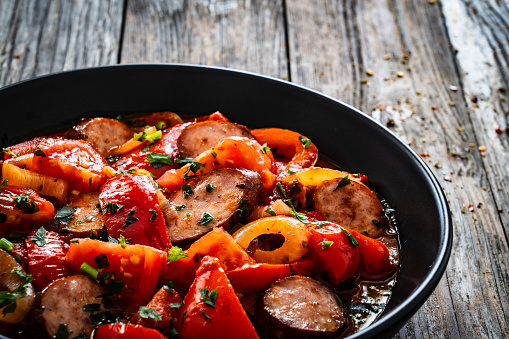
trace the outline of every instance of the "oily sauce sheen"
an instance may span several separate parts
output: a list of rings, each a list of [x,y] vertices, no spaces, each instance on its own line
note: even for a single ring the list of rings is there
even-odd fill
[[[394,287],[400,262],[397,226],[390,204],[371,190],[367,176],[345,171],[324,156],[318,157],[319,146],[296,131],[276,128],[251,129],[233,122],[218,112],[199,118],[180,116],[168,111],[125,117],[84,119],[68,130],[9,146],[0,156],[0,255],[10,259],[0,265],[0,336],[11,338],[104,338],[120,335],[161,338],[342,338],[372,324],[382,313]],[[1,312],[18,316],[16,322],[3,318]]]

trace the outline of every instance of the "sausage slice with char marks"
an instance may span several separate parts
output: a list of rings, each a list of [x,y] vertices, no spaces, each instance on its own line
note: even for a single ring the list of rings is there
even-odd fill
[[[335,337],[344,326],[346,322],[343,312],[333,292],[323,284],[311,278],[300,276],[293,276],[278,280],[266,291],[258,303],[255,312],[257,327],[267,338],[324,338]]]
[[[228,137],[235,136],[245,137],[254,139],[248,128],[242,125],[229,122],[214,120],[209,120],[195,123],[185,128],[178,139],[177,144],[181,156],[185,157],[194,158],[203,152],[206,151],[220,143]]]
[[[313,203],[315,210],[322,214],[325,219],[340,225],[361,232],[367,232],[369,236],[375,238],[381,235],[383,228],[384,221],[383,216],[383,209],[381,204],[375,193],[365,186],[357,182],[353,181],[343,186],[338,188],[338,185],[342,178],[327,180],[317,186],[313,198]]]
[[[32,331],[37,331],[37,337],[46,335],[47,337],[54,338],[58,331],[60,324],[65,325],[72,337],[77,337],[81,332],[87,339],[96,326],[90,319],[91,312],[84,311],[83,306],[90,304],[97,304],[98,312],[104,312],[105,308],[101,298],[95,298],[104,293],[103,288],[93,280],[83,275],[74,275],[54,282],[38,294],[35,301],[32,312]]]
[[[123,123],[113,119],[103,118],[94,118],[82,121],[67,132],[66,137],[72,139],[80,139],[86,141],[99,153],[104,157],[110,156],[110,148],[121,145],[133,137],[133,132]]]
[[[230,219],[236,216],[236,211],[243,208],[244,203],[249,212],[258,199],[262,188],[261,176],[254,171],[224,168],[220,168],[197,178],[191,181],[181,189],[172,194],[167,204],[162,208],[171,242],[195,239],[211,230],[215,227],[224,226],[228,228]]]

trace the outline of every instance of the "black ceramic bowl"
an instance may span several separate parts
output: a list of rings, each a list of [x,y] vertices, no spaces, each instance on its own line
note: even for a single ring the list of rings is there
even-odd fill
[[[297,131],[311,138],[318,147],[320,152],[347,170],[366,174],[373,188],[384,197],[394,209],[401,241],[401,265],[398,280],[385,311],[377,322],[355,334],[350,338],[391,337],[419,309],[437,285],[446,267],[452,244],[452,225],[446,200],[438,182],[421,158],[393,133],[356,109],[316,92],[279,80],[237,71],[189,65],[127,65],[86,69],[45,76],[0,89],[0,138],[3,147],[39,135],[70,126],[80,118],[99,115],[113,117],[120,114],[161,111],[173,111],[180,114],[205,115],[219,110],[233,121],[255,128],[266,127],[281,127]]]

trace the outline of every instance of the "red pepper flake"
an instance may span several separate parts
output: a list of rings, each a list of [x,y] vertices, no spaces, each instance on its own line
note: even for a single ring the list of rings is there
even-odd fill
[[[485,152],[481,152],[481,156],[484,157],[486,156]]]
[[[486,151],[486,146],[482,145],[478,147],[479,151],[484,152],[482,151]]]
[[[499,127],[498,126],[495,130],[496,133],[498,134],[502,134],[506,131],[505,130]]]
[[[423,157],[427,157],[430,155],[427,153],[420,153],[420,156]]]
[[[436,110],[438,110],[438,107],[433,105],[432,107],[431,105],[431,109],[435,111]]]
[[[19,54],[15,54],[12,56],[16,59],[20,59],[21,55]]]
[[[390,60],[391,59],[391,55],[389,54],[385,54],[383,57],[384,60]]]
[[[473,204],[469,204],[468,209],[469,212],[474,212],[474,205]]]
[[[477,103],[478,101],[478,96],[476,95],[472,95],[470,99],[473,103]]]
[[[452,178],[448,176],[444,176],[443,178],[445,181],[452,182]]]
[[[383,108],[382,104],[378,104],[376,107],[376,109],[383,110]]]

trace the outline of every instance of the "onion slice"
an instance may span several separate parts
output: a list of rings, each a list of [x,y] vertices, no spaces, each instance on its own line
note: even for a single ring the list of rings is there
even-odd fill
[[[57,198],[61,204],[65,204],[69,190],[69,186],[67,182],[61,179],[54,177],[34,172],[20,168],[8,162],[3,162],[2,173],[4,178],[8,180],[9,185],[28,188],[32,189],[39,194]]]

